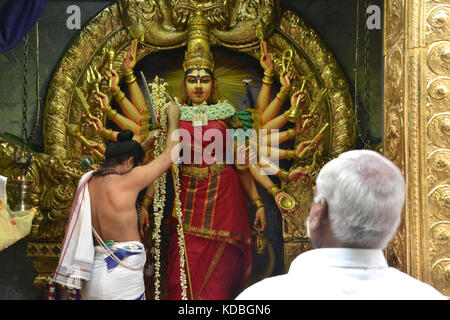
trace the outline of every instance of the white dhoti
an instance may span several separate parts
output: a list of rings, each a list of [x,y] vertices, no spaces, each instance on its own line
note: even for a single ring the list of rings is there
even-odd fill
[[[102,241],[91,224],[91,214],[90,197],[88,187],[89,180],[92,175],[92,170],[81,177],[73,203],[58,265],[52,281],[65,285],[67,288],[81,289],[81,299],[132,299],[141,300],[145,299],[145,292],[143,272],[146,257],[144,245],[138,241],[115,243],[108,245]],[[93,234],[102,245],[94,247]]]
[[[133,242],[116,242],[108,248],[127,266],[124,266],[115,259],[101,246],[95,246],[95,256],[90,280],[83,287],[81,291],[81,299],[86,300],[145,300],[145,290],[143,270],[146,259],[145,248],[143,244],[134,240]]]

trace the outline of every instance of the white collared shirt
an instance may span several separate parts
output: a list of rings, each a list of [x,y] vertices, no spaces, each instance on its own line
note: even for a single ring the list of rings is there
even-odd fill
[[[391,299],[396,300],[404,300],[447,299],[442,294],[429,285],[417,280],[398,270],[388,266],[382,250],[371,249],[325,248],[311,250],[301,254],[293,261],[287,274],[268,278],[257,283],[244,290],[236,299],[241,300],[301,300],[305,299],[338,300],[348,299],[365,300]]]

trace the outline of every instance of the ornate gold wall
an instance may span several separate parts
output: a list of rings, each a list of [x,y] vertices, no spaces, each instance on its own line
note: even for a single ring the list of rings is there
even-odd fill
[[[384,154],[401,168],[405,176],[407,185],[407,196],[403,220],[400,230],[387,252],[389,263],[419,280],[429,283],[447,296],[450,296],[450,174],[450,111],[449,107],[450,97],[450,1],[438,0],[393,0],[385,2],[384,50],[385,69],[384,84]]]

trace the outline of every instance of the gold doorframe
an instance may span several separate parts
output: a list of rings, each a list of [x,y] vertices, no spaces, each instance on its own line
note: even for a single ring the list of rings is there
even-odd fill
[[[450,32],[450,6],[448,0],[393,0],[385,2],[384,33],[384,58],[385,66],[384,85],[383,146],[384,154],[400,167],[405,177],[407,186],[407,195],[401,227],[394,240],[386,251],[389,263],[404,272],[435,287],[446,296],[450,296],[450,150]]]

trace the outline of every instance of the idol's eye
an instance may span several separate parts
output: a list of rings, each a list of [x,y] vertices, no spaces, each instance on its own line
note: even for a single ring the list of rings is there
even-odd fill
[[[204,77],[201,79],[201,83],[202,83],[206,84],[210,82],[212,80],[208,77]]]
[[[190,78],[187,78],[187,82],[191,84],[195,84],[196,82],[196,78],[192,77],[188,77]]]

